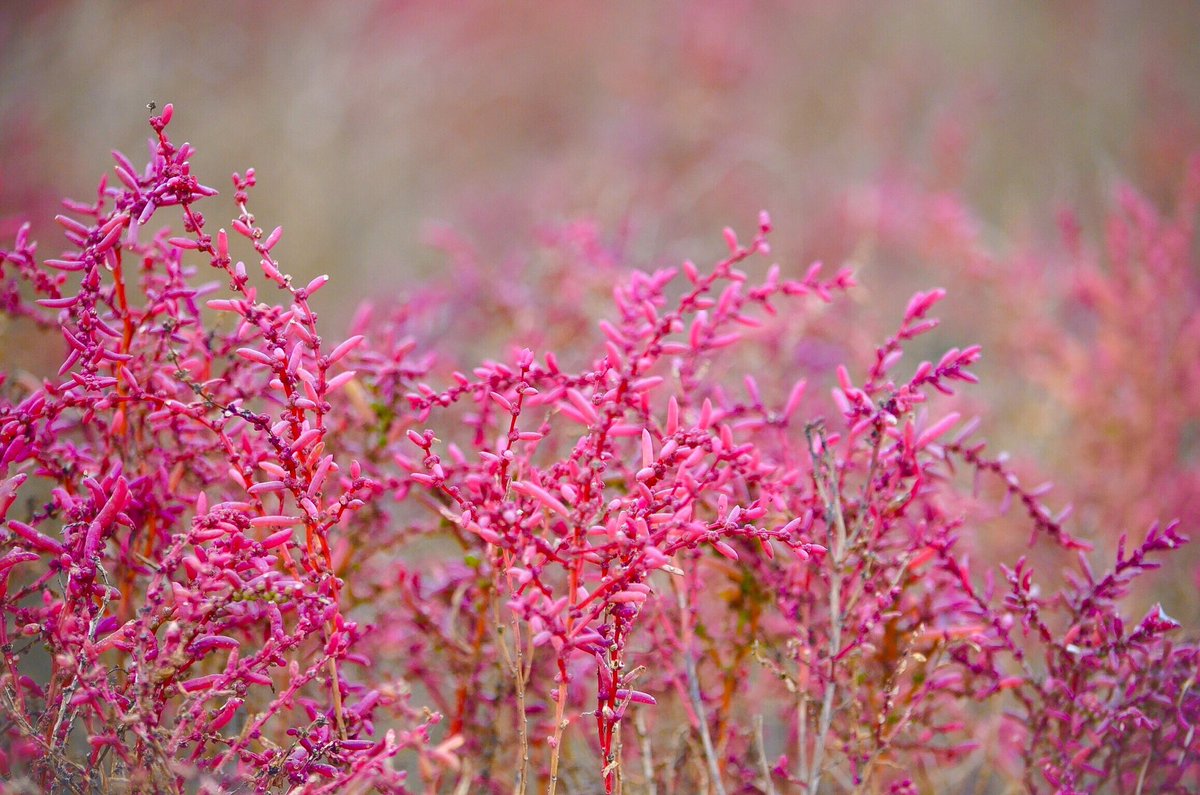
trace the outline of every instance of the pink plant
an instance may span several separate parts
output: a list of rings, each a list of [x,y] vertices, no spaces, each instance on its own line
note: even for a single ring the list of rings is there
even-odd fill
[[[273,253],[282,230],[265,231],[247,208],[255,173],[234,174],[235,234],[211,233],[197,207],[215,194],[189,172],[190,147],[169,141],[170,106],[153,119],[152,160],[141,172],[116,153],[118,181],[60,218],[72,250],[40,263],[25,228],[1,258],[5,313],[62,334],[66,356],[53,379],[6,373],[0,398],[0,580],[3,728],[0,769],[16,791],[405,791],[418,776],[425,792],[941,792],[991,767],[1032,791],[1184,792],[1199,786],[1200,650],[1159,605],[1137,621],[1121,611],[1131,583],[1186,541],[1174,524],[1153,526],[1138,544],[1121,539],[1112,564],[1083,537],[975,437],[954,390],[974,382],[980,347],[951,348],[932,360],[903,366],[908,346],[926,345],[942,289],[915,294],[893,333],[863,358],[846,343],[847,364],[827,365],[817,338],[852,339],[833,306],[855,283],[848,270],[824,278],[819,264],[797,278],[769,260],[769,217],[746,243],[726,229],[727,256],[712,267],[620,272],[588,226],[565,228],[559,285],[612,291],[613,311],[595,322],[582,300],[557,304],[536,290],[480,291],[554,327],[496,319],[490,336],[522,335],[493,359],[457,370],[453,336],[416,337],[417,304],[361,313],[346,341],[326,342],[313,301],[327,277],[297,286]],[[1031,551],[1010,565],[976,564],[996,490],[1020,507]],[[1072,561],[1065,583],[1035,573],[1033,562],[1049,549]],[[444,295],[458,314],[480,311],[473,292]],[[148,229],[153,215],[178,212],[179,234]],[[240,245],[255,252],[261,279],[230,253]],[[224,284],[202,281],[207,266]]]

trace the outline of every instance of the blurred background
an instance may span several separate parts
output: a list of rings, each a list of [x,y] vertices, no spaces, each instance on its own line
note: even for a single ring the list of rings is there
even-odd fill
[[[751,231],[758,209],[771,209],[779,229],[776,244],[795,258],[841,260],[855,253],[839,215],[853,189],[899,175],[925,188],[956,191],[985,223],[1013,236],[1054,223],[1053,209],[1066,202],[1094,213],[1119,176],[1164,203],[1178,188],[1184,156],[1200,141],[1200,5],[1193,2],[1094,2],[967,4],[956,2],[745,2],[397,3],[87,2],[4,3],[0,11],[0,216],[28,215],[44,230],[60,196],[89,196],[114,147],[143,158],[148,101],[176,104],[173,134],[198,146],[195,168],[209,183],[226,190],[230,172],[254,165],[261,177],[254,203],[264,224],[287,229],[282,256],[300,275],[332,271],[347,302],[383,288],[403,292],[412,278],[438,271],[446,259],[428,246],[429,224],[444,221],[497,261],[528,249],[537,226],[575,218],[595,219],[608,235],[628,235],[636,263],[711,256],[725,224]]]
[[[894,325],[913,290],[945,284],[951,291],[938,346],[985,343],[984,384],[975,394],[990,416],[983,433],[1062,481],[1088,524],[1140,531],[1156,515],[1200,519],[1200,423],[1195,318],[1200,303],[1194,234],[1175,255],[1172,278],[1140,285],[1139,302],[1122,314],[1125,287],[1102,252],[1116,185],[1128,181],[1162,214],[1194,225],[1195,206],[1180,202],[1188,155],[1200,150],[1200,6],[1193,2],[739,2],[256,3],[80,1],[0,4],[0,232],[8,240],[19,218],[32,220],[46,257],[59,250],[53,219],[60,196],[89,197],[116,147],[143,163],[149,102],[176,104],[171,136],[196,144],[195,171],[224,194],[205,211],[218,224],[234,214],[227,175],[253,165],[261,181],[251,200],[260,225],[287,230],[275,253],[298,278],[329,272],[335,280],[322,296],[327,328],[344,329],[361,299],[408,299],[433,280],[453,282],[468,259],[480,274],[537,285],[537,253],[565,229],[596,244],[588,262],[652,267],[720,257],[725,224],[751,235],[759,209],[770,209],[777,227],[772,243],[786,271],[801,271],[813,259],[856,267],[863,285],[848,310],[871,341]],[[1091,258],[1108,292],[1080,292],[1074,257],[1057,232],[1065,210],[1098,254]],[[539,320],[477,317],[501,330]],[[1195,588],[1191,572],[1175,581],[1184,603]],[[1148,338],[1137,337],[1147,318],[1162,322]]]

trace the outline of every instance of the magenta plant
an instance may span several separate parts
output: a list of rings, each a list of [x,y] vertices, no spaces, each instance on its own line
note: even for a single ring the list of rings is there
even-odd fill
[[[101,182],[95,203],[66,202],[68,253],[39,262],[25,227],[1,259],[6,314],[64,338],[62,365],[52,379],[6,372],[0,398],[0,633],[1,769],[12,791],[389,792],[927,792],[1018,783],[1030,792],[1184,792],[1199,787],[1200,649],[1160,606],[1132,621],[1122,608],[1132,582],[1185,542],[1176,524],[1158,525],[1114,551],[1093,547],[975,437],[954,389],[974,382],[975,345],[903,368],[907,347],[927,346],[941,289],[914,295],[896,330],[864,358],[847,343],[847,364],[827,365],[819,335],[852,339],[830,304],[855,285],[848,271],[824,278],[818,264],[798,278],[768,261],[768,217],[745,244],[727,229],[728,255],[712,267],[595,273],[597,238],[585,225],[564,230],[563,280],[612,291],[613,307],[591,339],[540,330],[560,351],[512,343],[499,313],[484,342],[500,339],[503,355],[457,371],[452,336],[422,342],[411,334],[416,305],[361,314],[349,339],[326,342],[313,301],[326,276],[299,287],[273,253],[282,230],[266,231],[247,207],[255,173],[235,174],[233,234],[212,231],[197,207],[215,195],[189,172],[190,147],[169,141],[170,106],[153,119],[152,159],[142,171],[117,153],[116,183]],[[1027,558],[978,565],[997,497],[1018,504],[1031,539]],[[593,327],[582,301],[566,308],[533,291],[524,309],[574,329]],[[1051,549],[1075,560],[1064,581],[1034,566]],[[481,294],[448,297],[460,313],[488,311]],[[150,221],[170,212],[178,229],[151,232]],[[230,252],[253,251],[261,278]]]

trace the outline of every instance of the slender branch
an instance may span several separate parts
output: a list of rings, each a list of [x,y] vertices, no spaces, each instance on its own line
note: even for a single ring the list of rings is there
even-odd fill
[[[640,740],[641,756],[646,795],[658,795],[657,785],[654,770],[653,752],[643,713],[635,710],[634,723],[636,731]]]
[[[726,795],[705,715],[695,660],[691,650],[691,634],[690,612],[687,599],[687,583],[679,584],[673,578],[672,582],[675,587],[681,616],[681,631],[688,695],[697,719],[699,733],[713,787],[717,795]]]
[[[754,738],[756,751],[763,778],[765,795],[777,795],[772,779],[770,766],[766,757],[763,733],[763,715],[757,714],[754,720]]]
[[[569,722],[564,716],[565,706],[567,695],[567,670],[564,662],[561,658],[558,663],[559,673],[559,684],[556,701],[554,733],[550,740],[552,748],[548,794],[555,795],[558,781],[561,750],[561,742],[564,729]]]
[[[829,595],[830,629],[828,646],[829,668],[826,675],[817,735],[813,752],[812,764],[808,772],[807,789],[809,795],[815,795],[819,792],[826,747],[831,729],[836,692],[835,659],[842,646],[842,626],[844,619],[841,602],[842,574],[847,536],[847,532],[836,475],[829,467],[825,437],[820,428],[809,427],[807,432],[813,457],[814,477],[820,498],[825,506],[826,523],[830,531],[829,570],[830,584]]]
[[[510,623],[513,633],[514,649],[511,653],[503,636],[504,626],[500,618],[499,600],[493,599],[493,605],[495,620],[493,627],[496,635],[496,641],[501,650],[508,668],[514,678],[517,699],[518,719],[517,725],[520,747],[520,760],[513,791],[514,795],[525,795],[528,784],[529,747],[528,742],[528,723],[525,687],[529,673],[524,662],[520,624],[515,613],[511,614]]]

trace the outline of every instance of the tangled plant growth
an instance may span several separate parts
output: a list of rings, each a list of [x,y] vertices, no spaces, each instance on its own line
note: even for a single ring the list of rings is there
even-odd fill
[[[247,207],[255,174],[235,175],[233,232],[213,231],[200,211],[215,195],[189,172],[190,147],[169,141],[170,107],[153,119],[152,159],[142,171],[117,154],[116,181],[59,217],[72,249],[40,262],[25,230],[2,256],[5,312],[62,335],[64,358],[55,378],[6,373],[0,403],[0,604],[4,611],[0,767],[14,791],[261,792],[925,792],[968,781],[981,792],[1016,781],[1031,791],[1183,792],[1198,786],[1199,649],[1160,606],[1132,619],[1121,606],[1131,583],[1186,540],[1173,522],[1095,549],[985,447],[949,396],[974,380],[979,347],[955,348],[913,366],[904,351],[935,328],[940,289],[914,295],[894,333],[861,360],[826,369],[806,346],[821,308],[855,286],[849,272],[791,277],[767,262],[769,218],[745,244],[727,230],[728,256],[714,265],[622,274],[594,341],[560,353],[516,346],[460,372],[452,350],[426,350],[405,328],[414,307],[360,315],[349,339],[329,342],[313,303],[327,277],[297,286],[273,254],[282,232],[263,229]],[[972,569],[969,556],[998,499],[1013,503],[1030,535],[1031,557]],[[1070,553],[1075,566],[1062,584],[1030,563],[1045,548]],[[259,261],[255,277],[231,252],[241,245]],[[806,385],[833,376],[830,400]],[[174,230],[152,231],[151,220],[171,214]]]
[[[1118,188],[1098,245],[1082,226],[1074,211],[1062,209],[1057,220],[1063,237],[1060,245],[1024,244],[1014,253],[997,257],[981,241],[984,224],[966,203],[952,193],[923,191],[913,180],[891,180],[871,190],[861,203],[879,210],[850,222],[883,249],[938,263],[948,271],[967,275],[965,282],[985,285],[991,300],[971,310],[986,317],[987,347],[999,360],[1025,363],[1016,379],[1036,385],[1039,401],[1052,406],[1052,420],[1025,417],[1046,440],[1041,449],[1062,452],[1043,464],[1068,484],[1086,520],[1108,534],[1115,528],[1145,526],[1162,514],[1194,522],[1200,515],[1200,459],[1196,454],[1195,421],[1200,415],[1200,353],[1200,275],[1195,256],[1197,209],[1200,204],[1200,157],[1193,157],[1179,173],[1179,198],[1163,213],[1128,184]]]

